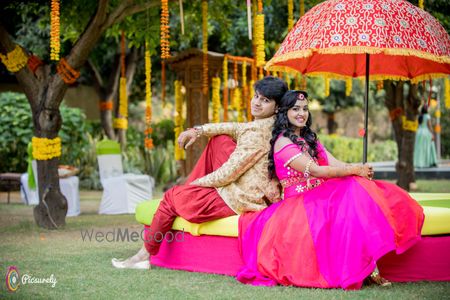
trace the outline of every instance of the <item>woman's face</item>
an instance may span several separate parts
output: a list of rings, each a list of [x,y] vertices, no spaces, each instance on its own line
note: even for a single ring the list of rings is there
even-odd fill
[[[307,99],[299,100],[301,99],[297,100],[294,106],[288,110],[287,115],[290,124],[296,128],[302,128],[305,126],[309,116],[308,104],[308,100]]]
[[[257,91],[255,91],[255,94],[251,101],[251,112],[255,119],[260,119],[267,118],[275,114],[276,103],[275,100],[270,99],[266,97]]]

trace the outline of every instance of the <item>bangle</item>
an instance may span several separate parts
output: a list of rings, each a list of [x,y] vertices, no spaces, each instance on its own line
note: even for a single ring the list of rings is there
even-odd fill
[[[311,165],[313,161],[313,160],[311,157],[310,160],[307,162],[304,173],[304,177],[306,178],[310,176],[310,172],[309,170]]]

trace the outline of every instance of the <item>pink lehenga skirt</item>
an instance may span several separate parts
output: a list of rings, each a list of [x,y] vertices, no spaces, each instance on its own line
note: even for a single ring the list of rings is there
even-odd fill
[[[307,287],[356,289],[361,287],[363,281],[374,269],[379,258],[393,250],[398,254],[404,252],[420,239],[421,228],[424,220],[423,209],[409,194],[395,185],[382,181],[372,181],[355,176],[327,180],[319,186],[307,192],[293,196],[271,206],[261,212],[244,214],[240,219],[239,228],[240,251],[246,266],[237,274],[237,279],[242,282],[257,285],[273,285],[277,284]]]

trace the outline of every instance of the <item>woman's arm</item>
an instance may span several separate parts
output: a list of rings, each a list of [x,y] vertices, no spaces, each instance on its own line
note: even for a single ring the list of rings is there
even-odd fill
[[[345,167],[347,165],[351,165],[337,159],[330,153],[325,149],[325,153],[326,153],[329,165],[329,166],[338,167]]]

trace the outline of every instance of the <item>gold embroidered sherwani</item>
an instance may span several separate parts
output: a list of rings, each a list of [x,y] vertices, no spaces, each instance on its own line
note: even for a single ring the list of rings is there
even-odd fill
[[[280,190],[278,180],[274,179],[270,180],[268,175],[268,153],[270,150],[270,140],[272,136],[272,128],[274,121],[274,117],[271,117],[246,123],[225,123],[207,124],[202,126],[203,134],[207,136],[213,136],[224,134],[231,136],[237,143],[236,148],[227,161],[219,168],[213,172],[192,182],[191,184],[208,187],[215,187],[226,204],[238,214],[248,211],[256,211],[261,210],[267,206],[266,202],[276,202],[280,200]]]

